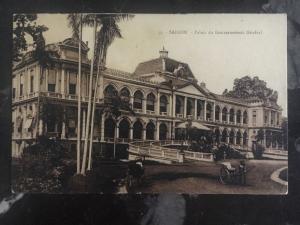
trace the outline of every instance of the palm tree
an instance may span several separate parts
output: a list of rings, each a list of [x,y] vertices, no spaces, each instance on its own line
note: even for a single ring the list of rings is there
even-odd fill
[[[95,46],[96,37],[96,33],[97,25],[96,16],[93,16],[93,37],[94,49],[92,54],[90,70],[89,89],[88,105],[87,116],[86,126],[85,133],[84,148],[82,161],[81,174],[84,175],[85,175],[86,169],[86,162],[88,146],[88,142],[90,127],[91,106],[92,96],[93,77],[94,67]]]
[[[94,47],[91,62],[90,84],[89,95],[86,129],[86,133],[84,145],[84,149],[82,162],[81,173],[85,175],[86,165],[86,160],[88,147],[89,145],[89,155],[88,170],[91,166],[92,144],[93,136],[94,114],[96,106],[96,98],[98,91],[98,83],[100,83],[100,97],[103,98],[103,76],[101,76],[101,71],[104,67],[106,63],[106,57],[108,48],[116,37],[122,38],[121,33],[119,27],[117,23],[123,20],[128,19],[133,17],[132,15],[124,14],[89,14],[84,17],[83,22],[86,25],[94,27]],[[93,69],[94,65],[97,66],[97,72],[95,86],[95,91],[92,97],[92,85]],[[97,32],[98,25],[101,29]],[[93,99],[93,105],[91,104]]]
[[[96,98],[98,91],[99,76],[101,71],[104,67],[106,62],[106,55],[108,47],[110,46],[115,38],[122,38],[121,33],[119,28],[115,21],[110,17],[105,17],[107,18],[102,18],[102,26],[97,34],[96,47],[96,55],[95,60],[97,64],[97,72],[95,85],[95,89],[93,103],[92,115],[91,132],[89,149],[88,170],[92,169],[91,168],[92,160],[92,149],[94,118],[95,111],[96,105]],[[103,76],[100,76],[100,85],[103,85]],[[101,88],[100,94],[101,94],[100,98],[103,98],[103,88]]]
[[[81,52],[82,32],[82,15],[80,14],[69,14],[67,18],[69,23],[68,25],[72,28],[72,38],[77,41],[78,41],[78,74],[77,78],[78,92],[78,103],[77,128],[77,174],[81,173],[80,172],[80,164],[81,144],[81,66],[82,62],[81,57]]]

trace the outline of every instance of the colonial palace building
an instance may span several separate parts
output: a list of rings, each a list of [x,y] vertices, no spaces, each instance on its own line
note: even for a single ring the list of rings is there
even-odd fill
[[[104,99],[117,92],[121,97],[129,102],[135,114],[124,111],[117,119],[108,114],[95,114],[101,118],[95,118],[94,137],[94,143],[108,144],[114,141],[125,144],[133,140],[155,140],[178,139],[178,127],[191,120],[198,128],[211,131],[216,143],[224,142],[242,148],[250,148],[258,130],[264,130],[264,138],[263,143],[267,149],[283,149],[283,139],[281,126],[282,120],[282,108],[270,99],[240,99],[228,97],[210,92],[203,81],[199,84],[188,64],[169,58],[167,50],[161,49],[157,58],[138,64],[134,72],[129,73],[107,68],[102,72],[100,89],[97,101],[97,107],[101,107],[104,101],[102,95]],[[58,138],[68,146],[76,150],[77,114],[77,99],[78,43],[73,39],[69,38],[61,42],[47,45],[47,49],[54,51],[56,55],[51,57],[55,63],[53,67],[42,68],[38,61],[33,59],[32,52],[26,53],[21,61],[13,66],[12,93],[13,98],[12,103],[12,156],[17,157],[21,156],[23,149],[37,141],[37,137],[42,135]],[[86,44],[82,42],[82,78],[81,82],[82,104],[82,117],[84,122],[86,117],[89,87],[90,61],[87,56],[89,50]],[[70,116],[64,116],[64,120],[44,120],[41,114],[42,106],[44,102],[59,105]],[[83,121],[83,130],[86,125]]]

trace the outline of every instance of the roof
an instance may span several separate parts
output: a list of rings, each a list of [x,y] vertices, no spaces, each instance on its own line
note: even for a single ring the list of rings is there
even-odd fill
[[[180,69],[181,67],[180,75],[178,72],[178,76],[195,79],[195,78],[188,64],[167,57],[165,58],[160,58],[162,57],[154,59],[140,63],[139,63],[134,72],[134,74],[138,76],[141,75],[149,74],[157,72],[168,72],[176,76],[176,70]],[[165,59],[165,71],[163,64]]]

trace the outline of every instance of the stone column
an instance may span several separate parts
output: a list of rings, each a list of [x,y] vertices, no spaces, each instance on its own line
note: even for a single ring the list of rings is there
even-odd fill
[[[146,140],[146,129],[144,127],[142,130],[142,140]]]
[[[170,94],[168,104],[167,116],[168,114],[168,116],[172,116],[172,110],[173,104],[172,106],[173,100],[172,102],[172,97]]]
[[[156,115],[160,115],[160,94],[158,91],[157,95],[156,104]]]
[[[101,118],[101,127],[100,128],[101,132],[100,136],[101,134],[100,139],[102,141],[104,141],[104,133],[105,119],[104,115],[102,115]]]
[[[25,78],[24,90],[25,92],[23,93],[27,96],[30,92],[30,69],[27,68],[27,73],[23,75],[25,75],[24,79]]]
[[[58,83],[59,79],[59,74],[57,70],[55,70],[55,92],[59,93],[59,81]]]
[[[147,103],[146,99],[143,99],[142,102],[142,110],[145,115],[146,113],[146,107]]]
[[[236,143],[237,135],[235,133],[233,139],[233,144],[236,145]]]
[[[119,125],[117,123],[116,128],[116,138],[119,138]]]
[[[237,114],[235,110],[234,115],[234,124],[237,124]]]
[[[86,133],[85,135],[86,125],[86,110],[85,109],[81,110],[83,111],[82,122],[82,137],[84,140]]]
[[[176,117],[176,96],[174,93],[172,97],[173,103],[172,102],[173,111],[172,113],[174,114],[171,116]]]
[[[194,114],[195,120],[199,119],[197,117],[197,99],[195,99],[194,106],[195,104],[194,109]]]
[[[65,74],[66,78],[65,91],[66,94],[69,94],[69,77],[70,79],[69,75],[69,71],[66,71]]]
[[[156,126],[155,139],[155,140],[159,140],[159,129],[160,123],[161,122],[157,121]]]
[[[130,127],[129,130],[129,139],[132,140],[133,138],[133,127]]]
[[[40,68],[38,64],[35,68],[35,89],[38,93],[40,90]]]
[[[243,124],[243,112],[241,112],[241,116],[240,121],[241,119],[240,123]]]
[[[212,113],[212,121],[215,122],[215,102],[213,102]]]
[[[268,124],[271,125],[271,110],[267,112],[269,112],[269,119]]]
[[[229,136],[231,135],[227,134],[226,137],[226,142],[228,145],[229,141]]]
[[[62,68],[61,73],[61,92],[63,99],[65,96],[65,70],[66,69]]]
[[[132,109],[133,109],[134,97],[135,96],[130,96],[130,104]]]
[[[187,116],[187,97],[184,96],[184,106],[183,117],[186,118]]]
[[[38,125],[39,129],[39,135],[43,135],[43,122],[40,118],[39,123],[39,127]]]
[[[229,125],[230,114],[230,111],[227,111],[226,117],[226,121]]]
[[[65,139],[66,127],[65,121],[62,121],[62,128],[61,135],[61,139]]]
[[[206,121],[206,109],[207,103],[208,102],[204,101],[204,111],[203,109],[204,113],[204,117],[203,115],[204,121]]]

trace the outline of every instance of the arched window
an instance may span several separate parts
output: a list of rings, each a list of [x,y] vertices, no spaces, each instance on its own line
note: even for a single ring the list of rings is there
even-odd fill
[[[104,127],[104,137],[110,138],[114,138],[115,134],[115,123],[113,119],[111,118],[109,118],[105,120]]]
[[[215,108],[215,119],[216,121],[220,121],[220,107],[217,105]]]
[[[240,131],[238,131],[236,135],[236,144],[239,145],[241,144],[241,140],[242,136]]]
[[[124,88],[120,91],[120,96],[123,102],[124,101],[128,103],[130,102],[130,92],[129,91],[126,87]]]
[[[133,124],[133,139],[142,139],[143,127],[142,123],[138,120]]]
[[[220,143],[221,133],[220,135],[220,130],[217,128],[215,131],[215,141],[216,143]]]
[[[167,129],[167,125],[163,123],[161,123],[159,127],[159,140],[166,140],[167,138],[167,133],[168,133]]]
[[[221,142],[227,142],[227,137],[228,133],[226,128],[225,128],[222,133]]]
[[[167,108],[168,102],[167,97],[164,95],[163,94],[160,98],[160,113],[165,112],[167,112]]]
[[[116,96],[117,96],[117,92],[118,93],[116,89],[113,87],[115,86],[109,85],[105,88],[104,93],[105,102],[109,102],[107,103],[111,102],[111,99]]]
[[[225,106],[222,110],[222,121],[227,121],[227,114],[228,112],[226,107]]]
[[[138,92],[137,90],[134,94],[134,98],[133,107],[135,109],[142,109],[143,99],[143,94],[142,92],[138,90]]]
[[[207,120],[211,120],[212,118],[212,105],[209,103],[207,103],[206,108],[206,118]]]
[[[183,114],[184,102],[183,97],[179,96],[176,96],[176,114]]]
[[[155,97],[153,93],[151,93],[147,95],[147,102],[146,109],[150,111],[154,111],[155,109]]]
[[[127,119],[123,119],[119,124],[119,138],[129,138],[130,123],[129,123]]]
[[[203,106],[201,101],[199,100],[197,100],[197,116],[201,118],[203,118]]]
[[[234,122],[234,110],[235,109],[231,108],[229,114],[229,120],[230,122]]]
[[[154,140],[155,124],[154,126],[153,122],[149,122],[146,127],[146,139],[149,140]]]
[[[237,123],[241,123],[241,110],[237,110],[236,119]]]
[[[248,123],[248,115],[246,109],[243,113],[243,123],[246,124]]]
[[[248,135],[246,131],[243,133],[243,145],[247,145],[248,137]]]
[[[234,132],[232,129],[229,135],[229,142],[230,144],[234,144]]]
[[[194,105],[193,100],[191,98],[187,98],[187,110],[186,108],[187,115],[193,115],[194,111],[193,113]]]

